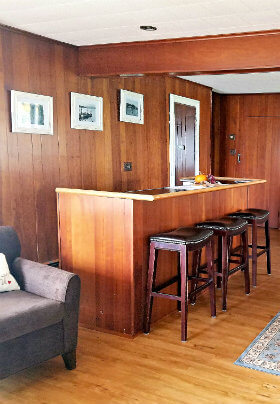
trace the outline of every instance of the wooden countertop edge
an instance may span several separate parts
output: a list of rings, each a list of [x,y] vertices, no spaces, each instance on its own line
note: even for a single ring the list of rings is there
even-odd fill
[[[267,180],[255,179],[249,182],[234,184],[223,185],[209,188],[193,190],[185,191],[181,191],[163,194],[155,195],[139,194],[120,192],[101,191],[89,190],[76,189],[64,188],[56,188],[56,193],[64,193],[79,194],[83,195],[105,197],[116,198],[136,200],[147,201],[153,201],[161,199],[190,195],[204,193],[209,192],[213,192],[222,190],[254,185],[264,183],[266,183]],[[219,178],[224,179],[232,180],[232,178]]]
[[[60,188],[56,188],[56,193],[65,193],[78,194],[92,196],[106,197],[115,198],[130,199],[135,200],[154,201],[154,196],[152,195],[138,194],[128,193],[114,192],[106,191],[84,190],[80,189]]]
[[[266,183],[266,180],[253,180],[252,182],[248,183],[249,182],[244,183],[234,184],[215,186],[217,187],[211,187],[203,189],[194,190],[186,191],[180,191],[168,194],[166,194],[154,195],[154,200],[155,200],[180,196],[196,194],[211,192],[219,191],[227,189],[231,189],[241,187],[254,185],[264,183]]]

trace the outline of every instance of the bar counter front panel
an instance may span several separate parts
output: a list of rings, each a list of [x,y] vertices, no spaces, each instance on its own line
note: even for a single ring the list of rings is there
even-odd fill
[[[142,331],[144,311],[146,282],[148,267],[149,236],[156,233],[194,224],[200,221],[219,217],[239,209],[248,208],[249,188],[266,181],[255,180],[248,183],[237,184],[230,187],[220,187],[213,192],[198,191],[172,192],[167,196],[159,191],[151,197],[148,192],[132,193],[121,193],[64,189],[57,189],[60,262],[61,268],[77,273],[81,278],[82,287],[81,294],[80,321],[82,326],[129,336],[133,336]],[[158,282],[164,282],[176,273],[176,253],[160,251],[159,256],[159,275]],[[165,299],[154,299],[153,322],[176,309],[176,302]],[[249,207],[255,207],[251,199]],[[169,288],[177,288],[175,284]]]

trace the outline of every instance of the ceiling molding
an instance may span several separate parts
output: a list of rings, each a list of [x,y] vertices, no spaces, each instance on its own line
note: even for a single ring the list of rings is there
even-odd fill
[[[225,73],[275,70],[280,69],[280,59],[279,55],[280,43],[280,30],[263,31],[201,37],[179,38],[155,41],[135,42],[79,47],[79,71],[81,75],[94,76],[102,76],[145,73],[149,74],[170,73],[182,75],[209,73],[213,74],[221,72]]]

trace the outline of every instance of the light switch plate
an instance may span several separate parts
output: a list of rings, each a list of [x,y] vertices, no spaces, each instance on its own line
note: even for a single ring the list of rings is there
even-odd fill
[[[132,171],[132,162],[124,162],[124,166],[122,167],[124,167],[124,171]]]

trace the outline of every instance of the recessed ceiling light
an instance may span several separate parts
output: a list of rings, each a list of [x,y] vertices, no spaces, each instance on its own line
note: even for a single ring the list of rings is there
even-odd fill
[[[142,25],[141,27],[140,25],[140,29],[146,31],[153,31],[157,30],[157,27],[153,26],[146,25]]]

